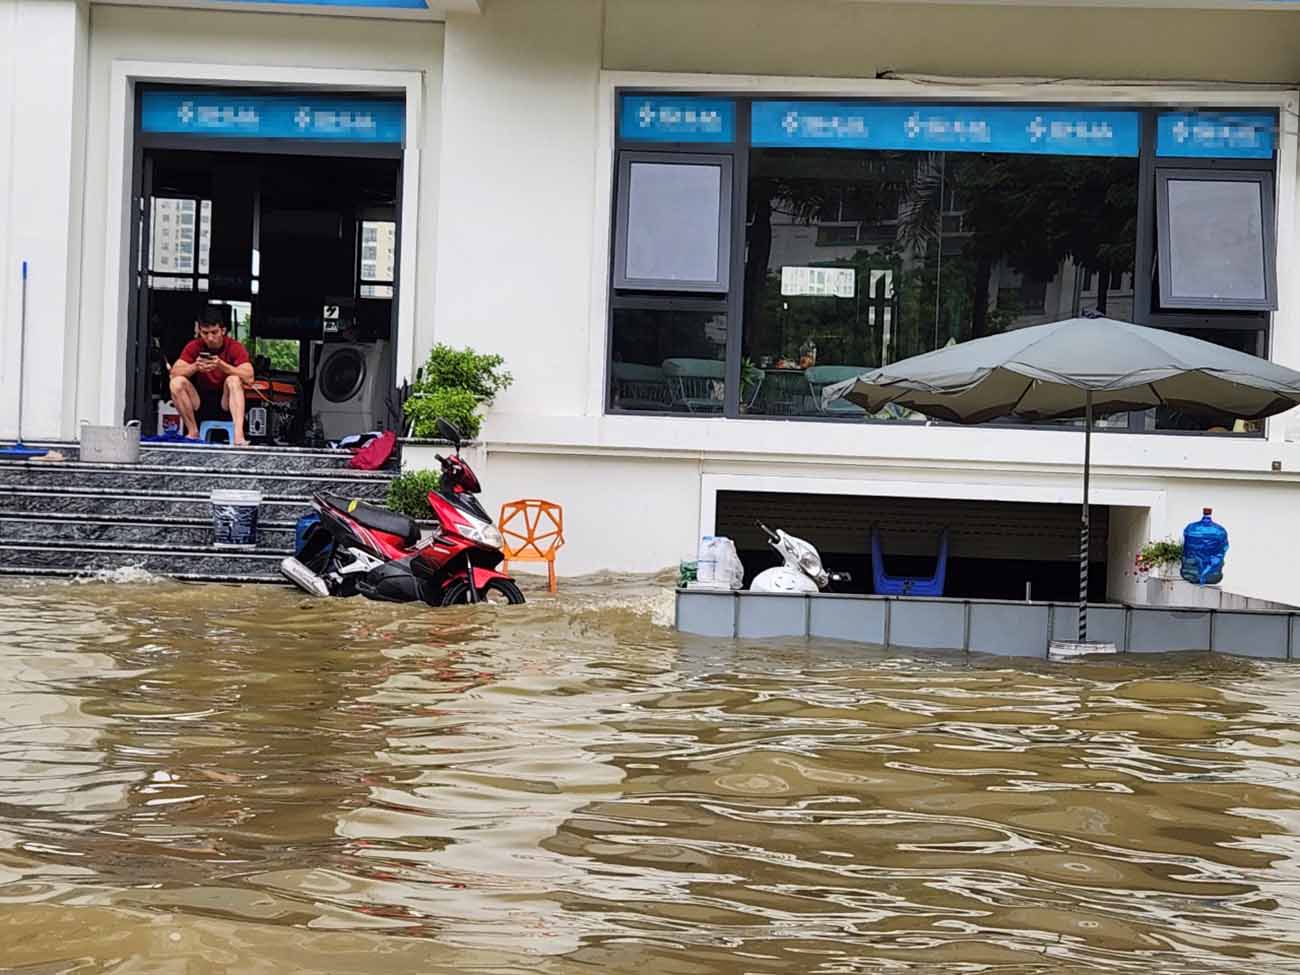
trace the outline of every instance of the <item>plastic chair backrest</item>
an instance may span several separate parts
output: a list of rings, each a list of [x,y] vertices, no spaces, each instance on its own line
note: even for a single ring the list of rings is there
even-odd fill
[[[554,562],[555,554],[564,544],[562,505],[539,499],[521,499],[504,503],[501,507],[498,520],[498,528],[505,542],[504,554],[507,560]]]
[[[871,532],[871,545],[873,588],[877,595],[942,596],[945,588],[949,543],[949,537],[947,527],[941,531],[934,574],[928,577],[890,576],[885,570],[878,528],[873,526]]]

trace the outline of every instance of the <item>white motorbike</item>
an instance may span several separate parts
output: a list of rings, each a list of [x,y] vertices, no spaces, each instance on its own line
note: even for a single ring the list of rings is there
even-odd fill
[[[783,565],[765,570],[757,575],[750,586],[750,592],[781,593],[815,593],[824,589],[833,582],[849,581],[852,577],[847,573],[830,573],[824,567],[818,551],[809,543],[779,529],[774,531],[759,522],[759,527],[767,534],[770,546],[783,558]]]

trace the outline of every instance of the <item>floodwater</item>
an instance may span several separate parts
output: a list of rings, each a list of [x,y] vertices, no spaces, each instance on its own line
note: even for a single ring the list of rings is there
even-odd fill
[[[0,581],[0,969],[26,973],[705,973],[1144,973],[1300,972],[1300,669],[1195,654],[1070,664],[876,651],[838,643],[723,643],[675,635],[666,580],[621,578],[568,583],[558,600],[540,594],[526,607],[436,611],[352,601],[316,602],[276,588]]]

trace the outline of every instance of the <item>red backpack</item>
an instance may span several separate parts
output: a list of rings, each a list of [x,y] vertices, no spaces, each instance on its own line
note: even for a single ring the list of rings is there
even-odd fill
[[[396,434],[392,431],[388,431],[377,437],[355,452],[348,464],[349,469],[366,470],[377,470],[382,468],[392,454],[396,444]]]

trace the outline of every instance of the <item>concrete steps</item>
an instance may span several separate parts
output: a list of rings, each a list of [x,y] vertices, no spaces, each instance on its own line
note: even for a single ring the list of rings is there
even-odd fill
[[[49,444],[65,456],[63,461],[0,459],[0,575],[75,576],[131,568],[180,579],[279,583],[278,562],[293,550],[295,521],[310,509],[310,496],[321,491],[382,502],[397,466],[378,472],[347,471],[348,452],[303,449],[161,446],[143,447],[139,465],[80,463],[76,444]],[[209,493],[216,489],[257,490],[264,496],[259,516],[259,544],[256,550],[224,550],[213,547]]]

